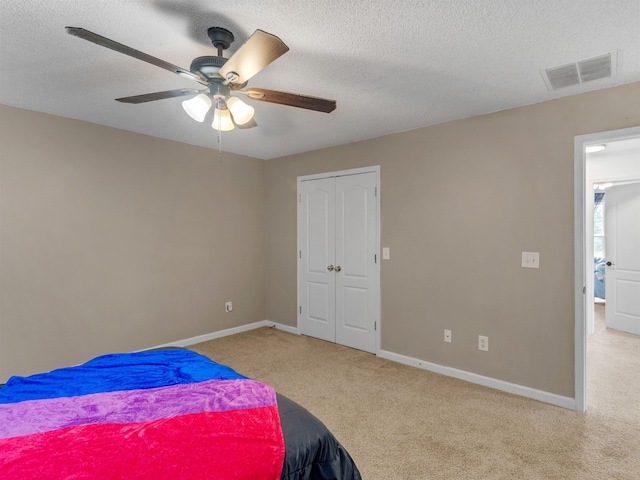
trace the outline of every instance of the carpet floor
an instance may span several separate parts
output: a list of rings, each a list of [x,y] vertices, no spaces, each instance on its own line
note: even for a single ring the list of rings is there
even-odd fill
[[[596,333],[588,338],[588,412],[580,413],[407,366],[342,346],[269,328],[263,328],[194,345],[190,348],[236,370],[240,373],[273,386],[281,393],[307,408],[328,427],[351,454],[366,480],[453,479],[535,479],[640,480],[640,337],[604,328],[602,312],[596,304]]]

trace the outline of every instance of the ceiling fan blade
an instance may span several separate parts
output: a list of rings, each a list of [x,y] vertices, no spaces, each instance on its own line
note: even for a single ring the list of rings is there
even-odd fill
[[[82,28],[74,27],[64,27],[69,34],[110,49],[124,54],[143,61],[180,75],[197,81],[203,84],[208,85],[206,79],[195,74],[186,69],[177,66],[112,40]]]
[[[256,30],[252,35],[227,61],[224,66],[220,69],[219,73],[223,78],[227,79],[236,84],[244,83],[271,63],[289,50],[289,47],[276,36],[260,30]],[[233,72],[237,78],[230,79],[228,75]]]
[[[118,98],[115,100],[123,103],[138,104],[158,100],[197,94],[202,92],[196,89],[176,89],[172,90],[152,93],[134,96]]]
[[[305,96],[296,94],[257,88],[249,88],[244,93],[250,98],[257,100],[291,106],[328,113],[332,112],[336,107],[336,101],[315,97]]]

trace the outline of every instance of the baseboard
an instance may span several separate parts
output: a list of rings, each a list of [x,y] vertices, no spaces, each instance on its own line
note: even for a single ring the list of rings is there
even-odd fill
[[[298,334],[298,329],[296,328],[270,321],[264,320],[261,321],[239,326],[189,338],[172,342],[141,350],[142,351],[158,348],[171,347],[185,347],[199,343],[215,339],[237,334],[263,327],[273,327],[291,333]]]
[[[267,326],[274,327],[277,329],[290,333],[298,335],[300,335],[300,332],[298,328],[287,325],[281,324],[276,322],[268,321],[267,319]]]
[[[377,355],[382,358],[455,378],[509,393],[533,399],[561,407],[573,410],[577,410],[577,404],[575,399],[551,393],[477,374],[429,362],[383,350],[380,350]]]
[[[156,346],[144,350],[148,350],[153,348],[174,347],[184,347],[203,342],[236,334],[263,327],[271,326],[266,320],[222,330],[189,338]]]

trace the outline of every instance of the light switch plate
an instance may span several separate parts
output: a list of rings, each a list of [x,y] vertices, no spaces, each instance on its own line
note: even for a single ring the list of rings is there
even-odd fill
[[[539,268],[540,256],[539,252],[522,252],[522,268]]]
[[[388,247],[383,247],[382,251],[383,259],[388,260],[390,259],[390,248]]]
[[[444,340],[445,342],[450,343],[452,340],[452,334],[451,330],[445,329],[444,332]]]

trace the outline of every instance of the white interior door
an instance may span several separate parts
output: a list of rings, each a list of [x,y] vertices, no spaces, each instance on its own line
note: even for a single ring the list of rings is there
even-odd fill
[[[298,273],[299,323],[301,333],[354,348],[375,353],[378,341],[377,330],[380,312],[378,240],[378,229],[377,172],[365,172],[299,181]]]
[[[605,307],[606,323],[608,327],[640,335],[640,183],[636,183],[608,188],[605,195],[605,248],[607,264],[605,281],[606,287],[606,302]]]
[[[326,178],[301,183],[299,194],[299,265],[298,274],[300,305],[298,314],[301,333],[335,343],[335,276],[334,272],[335,254],[335,178]]]
[[[336,343],[371,352],[375,352],[376,341],[375,324],[379,302],[377,274],[377,234],[376,182],[376,174],[372,172],[355,175],[336,177]]]

